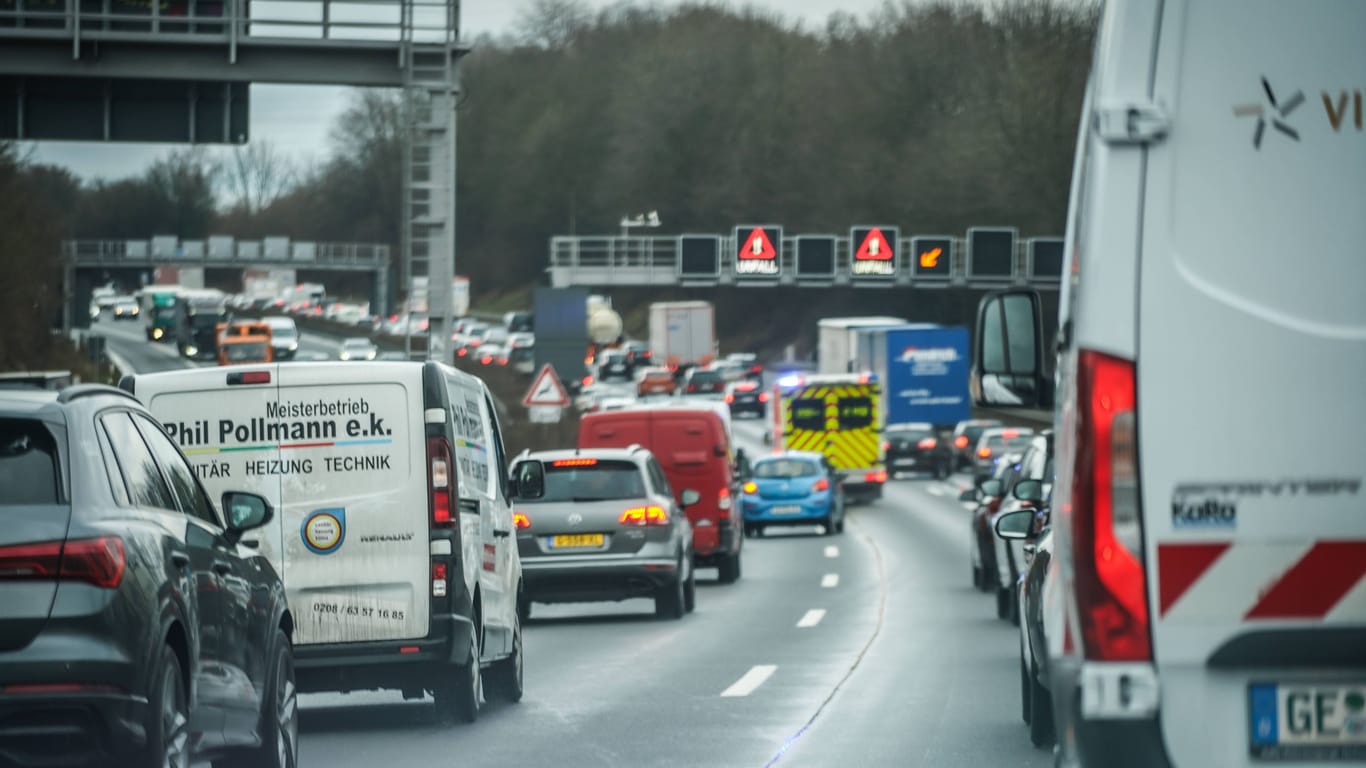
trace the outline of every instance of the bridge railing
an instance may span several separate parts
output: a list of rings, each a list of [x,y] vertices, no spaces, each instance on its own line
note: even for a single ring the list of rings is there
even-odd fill
[[[208,240],[181,240],[171,237],[159,237],[148,240],[71,240],[62,242],[62,257],[67,264],[78,267],[97,266],[127,266],[169,264],[188,266],[202,265],[247,268],[258,264],[262,265],[341,269],[386,269],[390,262],[391,254],[389,245],[372,243],[291,242],[286,238],[266,238],[260,241],[236,241],[231,238],[215,237]]]

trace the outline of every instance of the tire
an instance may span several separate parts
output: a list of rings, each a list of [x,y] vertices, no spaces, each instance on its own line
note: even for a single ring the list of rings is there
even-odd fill
[[[299,725],[292,645],[287,635],[277,628],[271,647],[271,659],[265,695],[262,699],[261,719],[258,732],[262,741],[259,747],[239,752],[214,761],[214,768],[297,768]]]
[[[842,515],[839,520],[836,524],[835,532],[839,534],[843,534],[845,529],[845,521]]]
[[[1055,743],[1054,720],[1050,693],[1039,684],[1035,676],[1031,675],[1029,680],[1030,686],[1030,706],[1031,710],[1030,733],[1030,742],[1037,748],[1049,748]]]
[[[491,701],[498,701],[508,703],[518,703],[523,698],[524,686],[523,670],[524,664],[522,632],[520,618],[513,627],[513,650],[509,656],[496,662],[483,672],[483,684],[486,698]]]
[[[1033,681],[1029,674],[1029,668],[1026,663],[1023,648],[1021,648],[1019,665],[1021,690],[1021,715],[1023,722],[1027,725],[1031,724],[1032,698],[1033,694],[1031,686]]]
[[[1012,601],[1009,589],[997,588],[996,593],[996,615],[998,619],[1007,620],[1010,618],[1010,605]]]
[[[468,724],[477,721],[482,681],[479,666],[479,656],[478,637],[475,628],[471,626],[470,652],[465,663],[445,666],[440,672],[441,678],[432,689],[437,715],[443,719]]]
[[[147,746],[136,762],[139,768],[189,768],[191,764],[191,752],[189,728],[189,711],[186,678],[179,659],[169,646],[163,646],[157,661],[150,688],[146,724]]]
[[[695,569],[690,569],[688,577],[684,585],[684,608],[687,613],[692,613],[696,607],[696,584]]]
[[[517,617],[520,625],[529,621],[532,613],[532,605],[530,599],[523,593],[518,596],[517,603]]]
[[[752,538],[758,536],[757,530],[757,526],[750,524],[746,524],[744,527],[744,534],[746,538]]]
[[[718,566],[718,580],[720,583],[727,584],[733,583],[739,579],[741,575],[740,553],[735,553],[722,559]]]
[[[1015,626],[1019,627],[1021,618],[1020,613],[1019,601],[1014,594],[1011,594],[1011,598],[1009,601],[1009,607],[1008,609],[1010,622]]]
[[[822,523],[824,530],[824,535],[829,536],[833,536],[837,532],[835,523],[833,517],[833,512],[825,517]]]
[[[972,569],[972,585],[974,589],[981,591],[984,580],[983,572],[981,567],[973,564]]]
[[[655,596],[655,607],[656,617],[674,620],[681,619],[685,614],[685,584],[680,571],[680,576],[672,584],[664,586]]]

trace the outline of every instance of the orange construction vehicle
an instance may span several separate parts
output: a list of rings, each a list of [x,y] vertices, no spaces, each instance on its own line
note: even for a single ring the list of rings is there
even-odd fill
[[[218,365],[252,364],[268,363],[273,361],[270,326],[264,322],[254,321],[236,321],[229,323],[219,323],[216,328],[219,340],[218,353]]]

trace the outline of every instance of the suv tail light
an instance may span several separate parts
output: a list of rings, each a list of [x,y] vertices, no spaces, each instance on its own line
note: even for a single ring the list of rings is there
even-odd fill
[[[768,402],[769,398],[769,394],[766,392],[762,392],[758,394],[758,399],[760,403],[764,403]]]
[[[977,456],[984,459],[990,457],[992,453],[990,447],[984,447],[977,450]]]
[[[658,526],[667,525],[669,521],[668,512],[661,507],[652,505],[650,506],[627,509],[620,516],[619,523],[625,525],[650,526]]]
[[[929,450],[934,449],[937,445],[937,439],[932,437],[922,438],[918,443],[918,448],[922,450]]]
[[[118,588],[126,567],[126,557],[122,540],[115,536],[97,538],[0,547],[0,581],[54,580],[83,582],[107,589]]]
[[[1075,461],[1069,510],[1072,516],[1077,597],[1085,658],[1103,661],[1148,661],[1152,659],[1139,507],[1135,417],[1136,399],[1135,368],[1132,362],[1083,349],[1079,354]]]
[[[454,527],[456,521],[453,514],[451,501],[452,493],[452,473],[451,448],[446,439],[433,436],[428,439],[429,495],[432,527],[445,528]]]

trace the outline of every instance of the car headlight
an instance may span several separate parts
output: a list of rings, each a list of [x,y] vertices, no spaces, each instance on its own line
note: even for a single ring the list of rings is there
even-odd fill
[[[185,355],[191,357],[197,355],[199,351],[197,347],[193,345],[187,345],[185,349]]]
[[[366,356],[367,360],[375,360],[377,356],[377,352],[373,350],[368,352]]]
[[[298,342],[290,342],[287,348],[291,351],[298,351]]]
[[[130,313],[133,315],[137,315],[141,312],[138,308],[134,307],[135,308],[132,308]]]
[[[344,351],[340,353],[340,358],[342,361],[346,361],[350,360],[350,353]]]
[[[153,339],[161,339],[164,334],[164,330],[160,328],[153,329]]]

